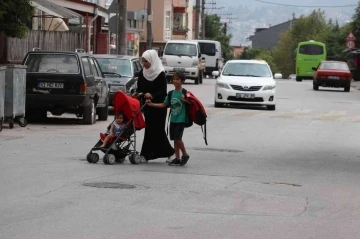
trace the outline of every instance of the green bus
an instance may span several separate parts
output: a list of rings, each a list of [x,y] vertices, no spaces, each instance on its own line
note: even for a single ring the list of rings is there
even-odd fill
[[[321,61],[326,60],[326,47],[324,43],[311,40],[309,41],[301,42],[299,43],[295,53],[296,55],[295,59],[296,61],[295,66],[296,64],[296,81],[301,81],[304,79],[312,78],[315,72],[312,68],[318,66]]]

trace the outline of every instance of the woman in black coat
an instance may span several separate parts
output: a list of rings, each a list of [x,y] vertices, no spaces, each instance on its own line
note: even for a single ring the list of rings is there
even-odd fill
[[[145,106],[144,113],[146,125],[143,143],[140,155],[144,157],[147,161],[159,158],[170,158],[174,153],[174,149],[170,144],[165,131],[166,121],[167,109],[156,108]],[[144,68],[139,74],[136,93],[133,95],[136,96],[141,93],[143,94],[145,99],[151,99],[153,103],[163,103],[167,94],[167,81],[162,63],[155,50],[146,50],[142,56],[142,61]]]

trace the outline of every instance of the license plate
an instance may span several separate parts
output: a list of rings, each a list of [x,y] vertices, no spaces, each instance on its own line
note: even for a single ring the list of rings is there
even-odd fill
[[[185,68],[174,68],[174,71],[179,71],[184,72],[185,70]]]
[[[64,88],[64,83],[50,82],[39,82],[38,85],[39,88],[56,88],[56,89],[60,88]]]
[[[341,78],[338,76],[328,76],[328,80],[329,79],[339,80]]]
[[[241,93],[237,93],[236,96],[236,98],[240,98],[253,99],[255,98],[255,94],[249,94]]]

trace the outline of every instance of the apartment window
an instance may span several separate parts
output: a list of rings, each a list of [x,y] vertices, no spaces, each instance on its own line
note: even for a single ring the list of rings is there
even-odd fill
[[[166,11],[165,18],[165,28],[166,30],[170,30],[170,23],[171,25],[170,18],[171,12],[170,11]]]

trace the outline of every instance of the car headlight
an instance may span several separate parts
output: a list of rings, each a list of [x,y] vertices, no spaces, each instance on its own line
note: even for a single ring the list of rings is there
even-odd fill
[[[123,86],[111,85],[110,88],[110,92],[125,91],[125,86]]]
[[[226,89],[230,89],[230,86],[228,84],[220,82],[217,82],[217,87]]]
[[[268,85],[264,86],[263,90],[265,91],[266,90],[271,90],[275,89],[275,85]]]
[[[163,66],[167,66],[167,63],[166,58],[163,57],[162,60],[162,64]]]
[[[192,66],[198,66],[199,64],[198,59],[195,59],[193,62]]]

